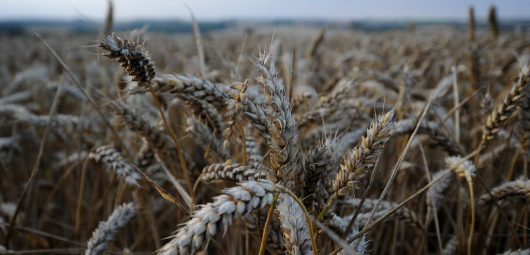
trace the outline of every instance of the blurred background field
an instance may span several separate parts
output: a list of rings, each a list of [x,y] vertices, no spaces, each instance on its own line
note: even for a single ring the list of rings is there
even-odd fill
[[[0,179],[0,254],[350,254],[530,254],[529,225],[530,85],[530,2],[524,1],[309,1],[197,1],[186,3],[175,1],[54,1],[6,0],[0,4]],[[270,211],[273,195],[279,193],[278,206]]]

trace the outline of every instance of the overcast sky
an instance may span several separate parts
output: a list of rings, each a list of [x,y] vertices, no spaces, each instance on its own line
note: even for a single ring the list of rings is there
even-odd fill
[[[445,0],[345,0],[186,0],[115,0],[115,16],[118,20],[151,19],[188,19],[189,15],[183,3],[189,4],[198,20],[214,20],[234,18],[238,19],[313,18],[336,20],[369,19],[452,19],[456,18],[463,19],[467,16],[467,8],[471,5],[475,6],[476,17],[485,17],[489,6],[493,4],[497,6],[499,18],[530,18],[530,0],[499,0],[495,1]],[[99,20],[103,18],[106,12],[107,0],[0,0],[0,19],[49,18],[71,19],[80,18],[84,15],[95,20]]]

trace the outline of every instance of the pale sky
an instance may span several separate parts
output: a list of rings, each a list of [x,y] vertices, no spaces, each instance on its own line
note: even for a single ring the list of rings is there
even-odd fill
[[[336,20],[373,19],[465,19],[467,15],[467,10],[470,5],[474,5],[477,18],[486,18],[488,7],[492,4],[497,6],[498,14],[501,19],[512,18],[530,18],[530,0],[496,0],[492,1],[470,0],[339,0],[186,0],[115,0],[115,16],[117,20],[152,19],[189,19],[189,14],[183,3],[187,3],[191,8],[198,20],[243,19],[272,19],[277,18],[306,19],[310,18]],[[0,20],[13,19],[36,18],[82,19],[84,15],[95,20],[101,20],[105,16],[107,5],[107,0],[0,0]]]

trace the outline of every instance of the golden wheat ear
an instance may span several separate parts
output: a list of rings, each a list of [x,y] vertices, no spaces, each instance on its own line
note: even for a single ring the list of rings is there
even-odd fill
[[[143,44],[137,41],[131,41],[127,39],[122,39],[115,34],[108,35],[100,42],[99,46],[109,52],[104,56],[114,59],[121,64],[122,68],[131,76],[133,77],[133,81],[138,81],[140,84],[151,81],[155,75],[155,71],[153,66],[153,62],[144,47]]]

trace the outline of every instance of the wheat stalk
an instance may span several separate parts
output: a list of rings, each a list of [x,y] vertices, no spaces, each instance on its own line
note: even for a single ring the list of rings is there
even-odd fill
[[[274,218],[270,224],[269,234],[267,240],[267,249],[271,250],[277,254],[281,254],[285,253],[283,238],[280,224],[278,219]],[[244,218],[246,225],[249,229],[249,230],[258,232],[262,226],[264,226],[266,222],[266,213],[263,211],[258,211],[258,212],[251,214],[246,215]]]

